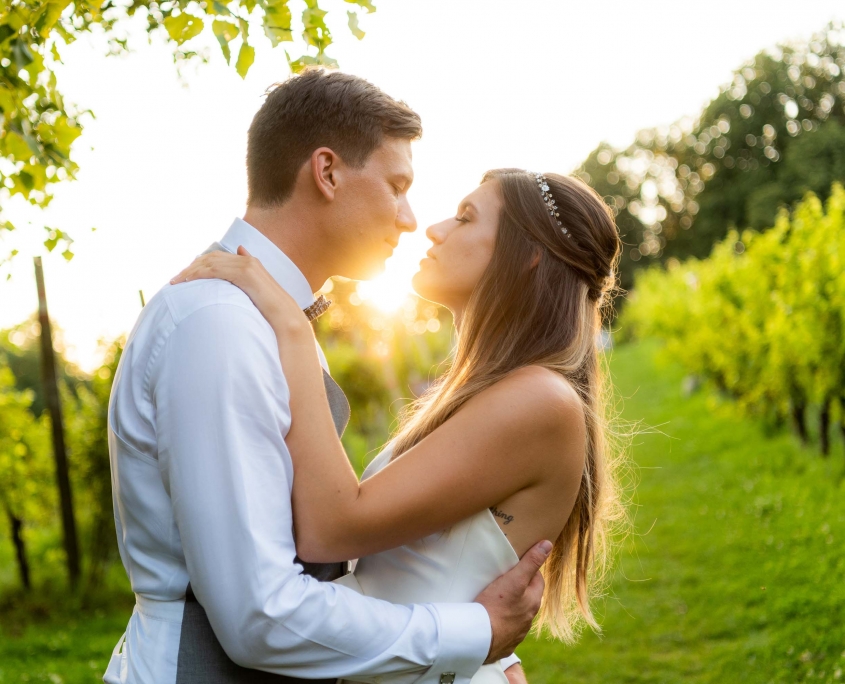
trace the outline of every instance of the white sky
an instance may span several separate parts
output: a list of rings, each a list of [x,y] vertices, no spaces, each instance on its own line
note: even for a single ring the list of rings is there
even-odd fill
[[[416,180],[410,196],[420,227],[416,234],[405,236],[382,279],[381,291],[403,291],[428,245],[423,228],[451,214],[460,198],[474,188],[485,169],[506,166],[569,173],[602,140],[626,146],[637,130],[696,114],[737,66],[761,49],[784,39],[808,36],[831,19],[845,17],[842,1],[712,0],[706,3],[677,0],[552,1],[516,0],[376,0],[377,14],[360,16],[367,37],[359,43],[346,30],[346,2],[323,0],[336,42],[330,52],[346,71],[363,76],[421,113],[426,134],[414,147]],[[246,195],[244,165],[246,131],[266,86],[288,75],[282,49],[272,50],[257,25],[252,31],[259,55],[245,82],[225,63],[212,36],[204,34],[193,42],[210,46],[211,62],[186,71],[187,88],[179,80],[168,49],[160,43],[148,46],[140,29],[133,32],[135,52],[126,58],[106,58],[100,41],[83,39],[64,50],[60,82],[67,99],[96,112],[75,148],[79,180],[59,187],[50,209],[37,213],[21,202],[4,200],[4,215],[24,228],[0,244],[0,253],[16,246],[21,251],[11,268],[13,280],[0,283],[0,329],[29,317],[37,303],[31,257],[43,252],[40,225],[58,226],[75,237],[76,258],[68,264],[57,253],[44,257],[50,313],[65,330],[70,356],[87,369],[96,364],[98,339],[130,330],[139,311],[139,288],[149,297],[242,214]],[[295,18],[301,3],[291,0]]]

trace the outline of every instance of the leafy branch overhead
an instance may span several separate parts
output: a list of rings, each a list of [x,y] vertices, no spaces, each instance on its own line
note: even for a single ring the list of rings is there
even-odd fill
[[[141,12],[146,16],[148,35],[162,36],[174,47],[174,60],[178,62],[200,57],[199,51],[188,49],[186,43],[200,36],[209,24],[227,63],[233,65],[240,77],[245,77],[255,58],[254,38],[248,31],[259,24],[273,48],[283,43],[296,43],[294,34],[300,30],[305,53],[295,58],[284,52],[294,74],[311,65],[334,66],[338,63],[325,52],[333,42],[331,32],[325,21],[328,11],[320,7],[321,0],[304,0],[301,19],[295,27],[289,0],[133,0],[120,4],[107,0],[4,0],[0,5],[0,197],[20,195],[33,205],[44,208],[50,204],[53,184],[74,178],[78,168],[72,157],[72,145],[82,132],[84,115],[91,112],[64,101],[54,69],[65,46],[84,34],[96,31],[107,37],[110,55],[128,51],[123,22]],[[369,0],[343,0],[344,4],[358,6],[347,11],[349,31],[360,40],[365,36],[359,25],[358,8],[372,14],[376,9]],[[51,251],[60,244],[67,259],[73,258],[72,239],[60,229],[46,228],[45,246]],[[0,221],[0,234],[16,229],[10,221]]]

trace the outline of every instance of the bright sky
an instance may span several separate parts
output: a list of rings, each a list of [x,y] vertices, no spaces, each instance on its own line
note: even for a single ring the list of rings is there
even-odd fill
[[[488,168],[515,166],[543,171],[570,172],[602,140],[626,146],[638,129],[696,114],[745,59],[783,39],[806,36],[845,14],[841,1],[713,0],[705,4],[683,0],[545,1],[507,0],[376,0],[378,12],[360,17],[367,38],[358,43],[345,27],[347,3],[324,0],[336,43],[330,51],[344,70],[363,76],[419,111],[426,134],[414,147],[416,179],[410,195],[420,226],[416,234],[404,236],[384,275],[362,292],[386,300],[407,292],[409,280],[428,245],[424,227],[451,214]],[[244,166],[246,130],[267,86],[288,76],[282,49],[272,50],[261,35],[256,62],[245,81],[226,65],[212,36],[203,35],[193,41],[210,46],[211,63],[190,68],[181,84],[166,46],[146,44],[142,31],[134,31],[134,53],[125,58],[105,58],[101,42],[83,39],[63,51],[62,88],[69,100],[95,111],[74,151],[81,169],[77,181],[60,187],[49,210],[38,213],[20,202],[4,200],[4,215],[16,223],[57,226],[75,237],[76,258],[68,264],[57,253],[44,258],[50,313],[65,330],[70,356],[87,369],[97,362],[97,340],[130,330],[140,310],[139,289],[149,298],[244,211],[246,190]],[[12,281],[0,283],[0,329],[29,317],[37,303],[31,256],[42,253],[40,230],[23,230],[6,239],[0,250],[21,249],[12,267]]]

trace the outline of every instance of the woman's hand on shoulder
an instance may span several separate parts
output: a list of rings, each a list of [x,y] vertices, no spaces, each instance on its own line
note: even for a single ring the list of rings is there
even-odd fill
[[[174,284],[201,279],[220,279],[228,281],[242,290],[248,295],[256,307],[278,334],[292,335],[306,332],[311,335],[311,328],[306,316],[294,300],[275,280],[256,257],[252,256],[243,246],[239,246],[236,254],[220,251],[212,252],[198,256],[193,262],[170,281]]]

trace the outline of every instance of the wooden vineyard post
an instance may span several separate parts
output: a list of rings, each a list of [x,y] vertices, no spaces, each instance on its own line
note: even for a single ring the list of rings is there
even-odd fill
[[[34,258],[39,307],[39,319],[41,328],[42,376],[46,403],[51,417],[53,449],[56,466],[56,474],[60,497],[61,514],[68,571],[71,586],[75,587],[78,583],[80,572],[80,564],[77,535],[69,476],[60,399],[58,388],[56,365],[46,298],[42,262],[40,257]]]

